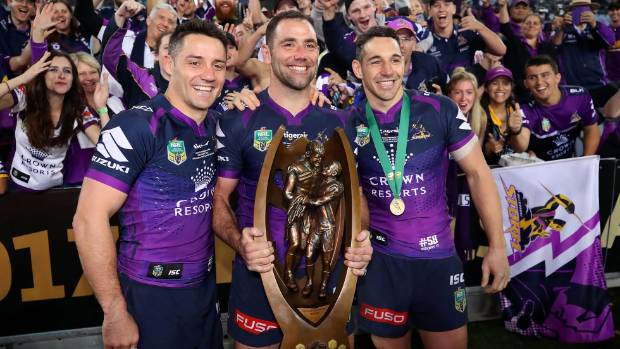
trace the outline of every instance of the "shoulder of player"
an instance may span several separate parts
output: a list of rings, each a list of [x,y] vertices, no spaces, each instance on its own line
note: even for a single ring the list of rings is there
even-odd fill
[[[455,103],[452,100],[444,96],[428,92],[422,92],[415,90],[405,90],[408,95],[409,95],[412,102],[412,108],[414,108],[418,105],[427,105],[432,107],[437,113],[441,113],[441,111],[451,107]]]
[[[329,118],[333,117],[334,118],[338,118],[343,125],[350,118],[351,114],[348,109],[338,109],[331,105],[322,106],[324,107],[313,106],[313,111],[317,112],[324,116]]]
[[[122,128],[132,132],[138,132],[151,129],[151,125],[155,125],[157,124],[154,119],[161,118],[166,111],[161,107],[159,107],[151,100],[136,105],[131,108],[121,112],[112,118],[106,128],[109,128],[113,126],[121,126]]]

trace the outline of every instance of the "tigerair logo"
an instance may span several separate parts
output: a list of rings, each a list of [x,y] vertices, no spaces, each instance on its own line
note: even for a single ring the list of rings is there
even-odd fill
[[[236,309],[235,312],[235,321],[237,325],[244,330],[253,334],[258,335],[266,331],[267,331],[279,328],[276,323],[256,318],[248,315]]]
[[[371,306],[367,304],[362,304],[360,308],[360,315],[368,320],[375,322],[385,323],[397,326],[403,325],[407,323],[408,316],[408,312],[397,312],[393,310],[385,308],[378,308]]]

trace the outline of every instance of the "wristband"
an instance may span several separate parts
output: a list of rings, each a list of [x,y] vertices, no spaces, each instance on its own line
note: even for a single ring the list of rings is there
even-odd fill
[[[106,106],[96,109],[97,114],[101,116],[101,115],[109,113],[108,112],[108,108]]]

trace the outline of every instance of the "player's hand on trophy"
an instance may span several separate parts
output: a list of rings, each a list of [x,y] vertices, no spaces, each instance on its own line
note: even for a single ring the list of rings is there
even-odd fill
[[[345,265],[350,268],[356,276],[362,276],[366,275],[367,269],[366,269],[372,257],[373,249],[370,240],[370,235],[367,230],[363,230],[356,236],[355,240],[359,243],[358,247],[347,247],[345,253]]]
[[[482,263],[482,278],[481,287],[484,288],[486,293],[495,293],[505,289],[510,279],[510,269],[507,258],[505,248],[501,247],[490,247]],[[492,284],[489,284],[490,275],[493,275],[493,279]]]
[[[311,89],[311,95],[310,100],[312,105],[316,105],[320,107],[326,107],[331,104],[331,102],[327,96],[326,96],[320,91],[316,89]]]
[[[255,238],[265,235],[260,229],[253,227],[250,228],[244,228],[242,231],[238,252],[244,260],[249,270],[262,273],[271,271],[273,268],[273,263],[275,259],[273,246],[271,241],[266,241],[266,239],[260,240]]]

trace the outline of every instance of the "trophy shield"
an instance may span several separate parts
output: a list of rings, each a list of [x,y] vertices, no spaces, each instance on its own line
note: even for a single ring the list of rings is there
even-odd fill
[[[260,274],[270,306],[283,333],[281,348],[321,348],[342,349],[349,348],[346,329],[356,285],[357,278],[344,264],[344,247],[359,245],[353,237],[361,231],[359,186],[354,156],[345,134],[341,128],[337,128],[327,141],[321,134],[316,141],[300,137],[287,148],[282,141],[286,129],[282,125],[273,138],[265,157],[257,187],[254,214],[254,226],[267,233],[258,239],[272,241],[276,250],[274,268],[271,272]],[[270,225],[270,216],[275,210],[285,215],[284,223]]]

